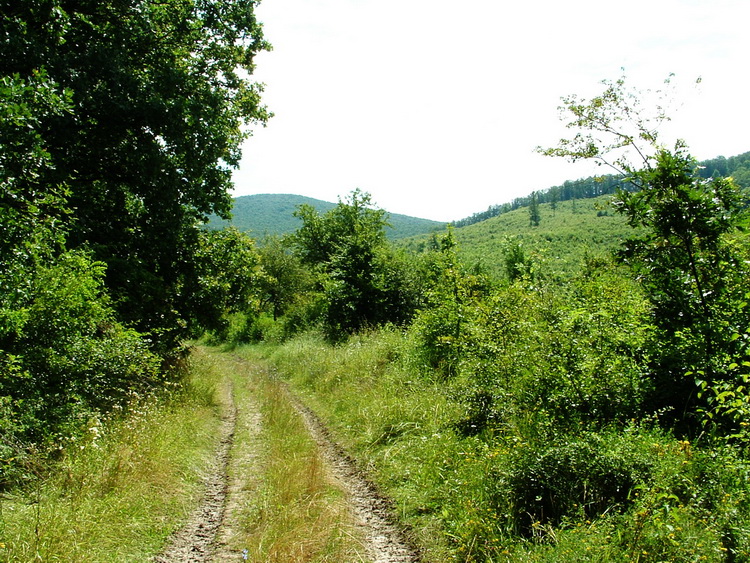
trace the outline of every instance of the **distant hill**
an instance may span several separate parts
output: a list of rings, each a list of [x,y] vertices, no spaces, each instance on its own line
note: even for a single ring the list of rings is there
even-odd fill
[[[622,176],[610,175],[601,175],[572,181],[567,181],[563,184],[534,192],[539,203],[554,203],[571,200],[597,198],[604,195],[610,195],[616,193],[619,188],[633,189],[633,186],[623,180]],[[745,189],[750,188],[750,151],[742,154],[728,158],[721,156],[698,163],[700,176],[707,179],[716,176],[732,176],[737,185]],[[479,212],[453,223],[454,227],[466,227],[529,205],[532,195],[519,197],[510,202],[490,206],[487,210]]]
[[[257,239],[267,235],[282,235],[294,232],[301,226],[301,221],[293,215],[299,205],[306,204],[313,206],[319,213],[324,213],[335,207],[337,204],[312,198],[289,194],[258,194],[235,197],[232,213],[232,219],[228,222],[212,216],[208,224],[209,228],[219,229],[231,225],[242,231],[249,233]],[[399,239],[437,231],[445,228],[445,223],[402,215],[388,213],[388,222],[392,226],[386,229],[389,239]]]
[[[477,223],[457,228],[454,232],[458,245],[459,254],[467,265],[478,265],[494,277],[501,278],[505,276],[505,256],[512,245],[520,245],[526,255],[531,258],[542,275],[553,278],[570,276],[582,267],[585,255],[592,258],[610,255],[626,237],[633,235],[633,229],[627,225],[626,217],[616,213],[610,205],[611,196],[606,195],[595,198],[564,201],[558,202],[554,210],[549,202],[539,205],[541,218],[539,226],[531,226],[529,208],[519,208]],[[432,236],[422,235],[398,243],[417,253],[432,244]]]
[[[512,247],[519,244],[524,254],[532,260],[540,274],[549,278],[568,277],[583,267],[586,257],[590,259],[611,255],[612,251],[620,247],[622,241],[634,234],[625,217],[616,213],[609,203],[618,188],[633,189],[618,176],[608,175],[576,180],[535,192],[542,220],[538,226],[531,226],[529,210],[530,195],[505,204],[493,206],[484,211],[453,223],[459,253],[466,264],[479,266],[485,271],[498,278],[505,277],[505,258]],[[704,178],[731,175],[739,187],[750,191],[750,151],[730,158],[720,157],[699,162],[699,175]],[[417,252],[434,244],[434,235],[423,235],[399,241],[400,245]]]

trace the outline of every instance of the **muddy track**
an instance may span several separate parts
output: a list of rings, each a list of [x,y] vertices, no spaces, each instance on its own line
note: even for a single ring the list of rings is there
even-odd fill
[[[304,419],[305,425],[320,449],[333,477],[347,494],[356,525],[365,540],[365,548],[368,559],[374,563],[416,563],[420,561],[418,552],[409,542],[402,530],[396,523],[391,503],[378,492],[376,488],[357,467],[356,463],[339,445],[335,443],[326,427],[313,411],[308,408],[285,386],[289,400]]]
[[[171,537],[165,549],[152,560],[156,563],[193,563],[206,562],[211,560],[213,550],[224,516],[227,494],[227,469],[232,448],[237,420],[237,408],[234,401],[234,395],[231,383],[224,390],[222,401],[223,410],[219,445],[209,472],[204,479],[204,493],[200,504],[186,524]]]

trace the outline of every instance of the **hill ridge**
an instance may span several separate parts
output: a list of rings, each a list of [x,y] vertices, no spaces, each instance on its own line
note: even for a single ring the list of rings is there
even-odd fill
[[[217,229],[233,226],[256,237],[285,235],[294,232],[303,223],[293,215],[299,205],[307,204],[312,206],[320,213],[325,213],[338,204],[306,196],[288,193],[284,194],[255,194],[233,197],[232,219],[224,221],[216,216],[209,217],[208,228]],[[390,227],[385,230],[390,239],[400,239],[441,230],[446,226],[447,222],[436,221],[389,212],[385,209]]]

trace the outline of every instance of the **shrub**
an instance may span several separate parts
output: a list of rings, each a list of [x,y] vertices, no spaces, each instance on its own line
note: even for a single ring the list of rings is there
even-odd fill
[[[531,536],[536,525],[558,526],[567,518],[592,519],[609,511],[626,509],[631,501],[631,492],[635,486],[646,481],[652,473],[649,460],[615,433],[607,434],[589,433],[570,439],[560,438],[547,446],[522,448],[508,470],[498,470],[494,477],[496,489],[495,503],[498,509],[502,507],[511,518],[517,531],[526,536]]]
[[[0,333],[0,392],[3,419],[0,424],[6,432],[2,446],[8,453],[4,459],[21,456],[30,443],[44,448],[58,445],[69,436],[81,433],[89,419],[118,405],[126,404],[135,394],[144,392],[160,380],[160,361],[149,350],[148,343],[140,334],[117,323],[111,306],[103,288],[104,266],[100,263],[92,262],[84,252],[69,252],[61,255],[50,265],[37,267],[30,273],[26,292],[12,303],[17,322],[5,325]],[[6,486],[17,473],[6,463],[0,481]],[[11,308],[5,300],[4,312]]]

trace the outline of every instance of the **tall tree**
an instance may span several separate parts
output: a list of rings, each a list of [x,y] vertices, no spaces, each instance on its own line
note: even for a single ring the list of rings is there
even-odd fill
[[[533,191],[530,197],[529,206],[530,226],[539,226],[541,218],[539,207],[539,199],[538,192]]]
[[[719,177],[701,179],[696,161],[688,154],[684,141],[678,141],[671,151],[659,143],[657,126],[668,117],[659,104],[651,115],[642,107],[638,94],[627,88],[624,79],[607,83],[604,93],[587,101],[572,97],[564,99],[564,108],[571,117],[568,125],[578,132],[572,139],[562,139],[559,146],[542,152],[572,159],[593,158],[618,170],[635,187],[635,191],[620,190],[615,200],[616,207],[639,232],[627,240],[618,256],[631,266],[647,291],[653,307],[654,335],[652,357],[656,384],[655,407],[673,407],[676,416],[692,415],[708,406],[699,402],[700,387],[712,386],[735,377],[732,367],[745,354],[741,337],[750,322],[745,301],[749,289],[747,264],[729,235],[737,229],[746,203],[731,179]]]
[[[43,139],[54,173],[40,179],[35,188],[44,194],[60,184],[69,188],[68,205],[73,214],[68,242],[71,247],[85,246],[107,264],[107,281],[123,319],[143,330],[155,329],[168,349],[181,337],[180,327],[188,313],[178,292],[193,268],[185,268],[200,241],[196,225],[210,213],[227,216],[230,206],[231,169],[239,163],[244,124],[264,123],[269,115],[260,102],[260,88],[245,77],[254,70],[253,55],[268,47],[254,13],[255,0],[0,0],[0,30],[5,38],[0,44],[1,75],[27,79],[42,72],[62,91],[70,92],[72,112],[40,113],[36,129]]]
[[[383,210],[373,208],[369,194],[356,190],[327,214],[321,215],[309,205],[300,206],[296,214],[304,222],[292,240],[303,262],[317,270],[327,305],[325,323],[330,336],[337,338],[367,327],[389,322],[405,321],[413,312],[417,298],[411,283],[407,264],[391,252],[387,244],[384,228],[387,224]]]

